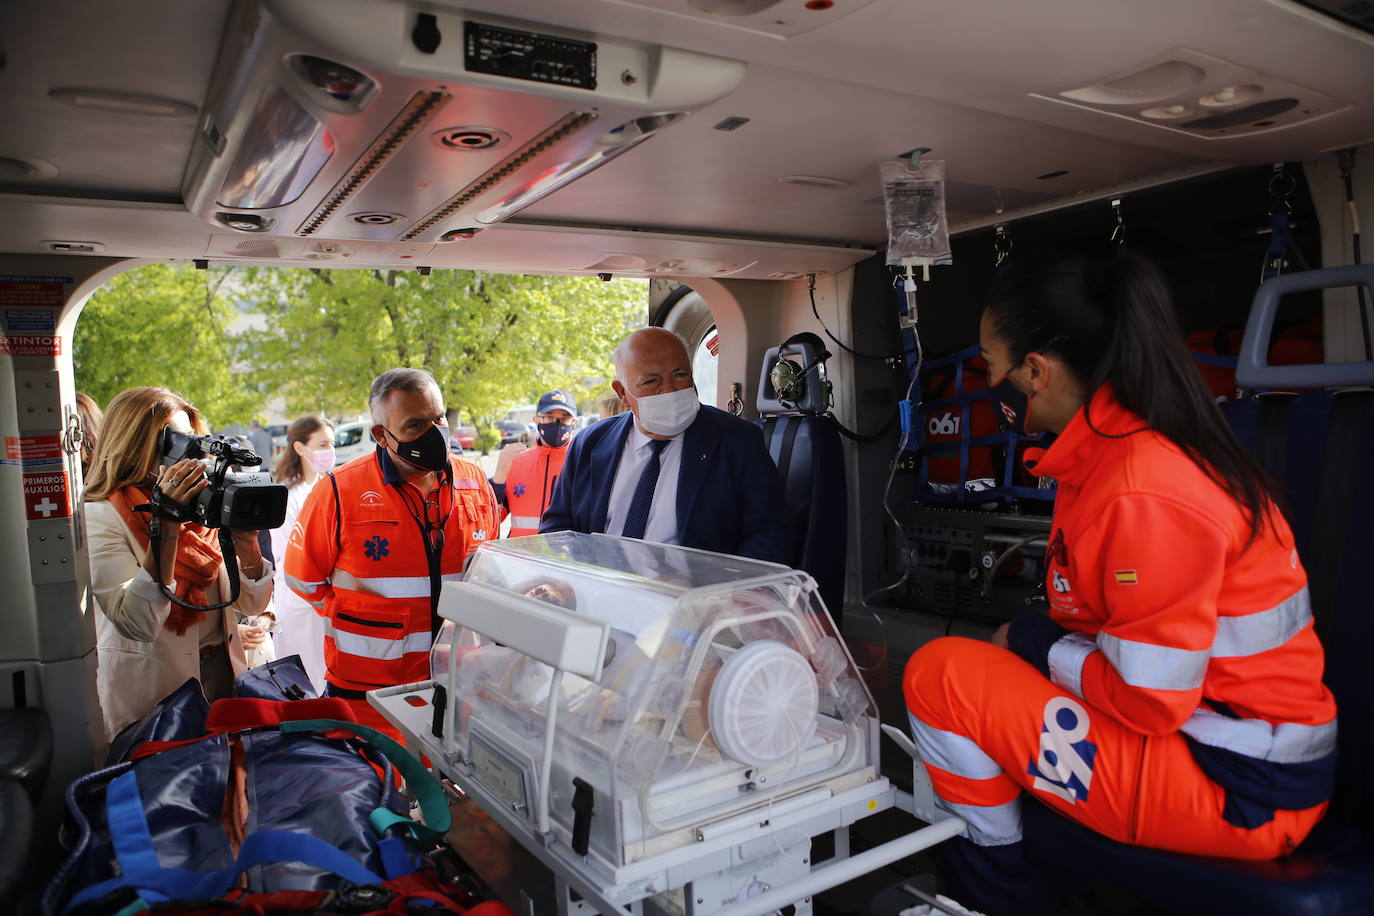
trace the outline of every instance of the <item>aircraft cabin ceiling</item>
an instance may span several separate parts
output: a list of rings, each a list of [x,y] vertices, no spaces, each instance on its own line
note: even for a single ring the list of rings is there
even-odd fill
[[[143,257],[409,265],[562,272],[780,277],[843,268],[886,238],[876,164],[917,146],[946,161],[951,228],[966,230],[1045,207],[1233,166],[1301,159],[1374,139],[1374,36],[1298,3],[1276,0],[708,0],[503,0],[411,3],[376,0],[264,0],[254,3],[76,0],[62,4],[10,3],[0,8],[0,206],[0,251],[36,251],[55,240],[91,242],[96,253]],[[475,20],[500,39],[502,27],[540,33],[598,44],[597,89],[464,73],[467,26]],[[346,64],[375,81],[352,100],[305,96],[288,72],[311,53]],[[325,128],[253,155],[248,130],[268,116]],[[441,151],[436,129],[475,123],[491,129],[506,151]],[[418,53],[409,33],[421,13],[432,19],[438,51]],[[266,214],[256,234],[225,223],[244,212]],[[284,161],[295,168],[264,191],[262,176]],[[472,224],[482,232],[446,243],[442,234]],[[294,89],[275,92],[264,74]]]

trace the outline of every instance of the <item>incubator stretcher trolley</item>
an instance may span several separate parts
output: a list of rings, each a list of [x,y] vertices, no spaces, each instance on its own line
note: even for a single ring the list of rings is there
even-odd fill
[[[807,574],[771,563],[602,535],[566,532],[485,543],[473,557],[461,582],[445,582],[438,609],[445,621],[431,652],[431,680],[371,692],[368,700],[450,779],[554,874],[559,913],[730,914],[809,913],[811,895],[956,834],[963,822],[934,810],[918,781],[915,803],[879,773],[879,719],[873,701]],[[932,824],[857,856],[848,857],[848,824],[896,805]],[[834,831],[836,857],[812,864],[811,838]]]

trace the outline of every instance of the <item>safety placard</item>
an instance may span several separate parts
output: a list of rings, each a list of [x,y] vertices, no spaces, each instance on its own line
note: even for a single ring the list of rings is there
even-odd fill
[[[62,448],[59,434],[24,437],[6,436],[4,440],[5,458],[13,461],[17,460],[26,466],[62,462]]]
[[[0,336],[0,353],[21,356],[52,356],[61,355],[62,351],[61,337],[57,335],[19,335],[5,334]]]
[[[67,477],[65,470],[55,472],[31,473],[23,473],[23,488],[26,516],[27,520],[44,520],[71,516],[71,510]]]
[[[26,276],[0,275],[0,307],[4,307],[6,320],[13,319],[23,322],[35,319],[37,315],[23,313],[38,311],[47,312],[49,316],[63,307],[65,300],[65,286],[73,283],[73,278],[56,276]],[[8,330],[16,331],[29,330],[53,330],[53,326],[26,328],[21,325],[8,325]]]

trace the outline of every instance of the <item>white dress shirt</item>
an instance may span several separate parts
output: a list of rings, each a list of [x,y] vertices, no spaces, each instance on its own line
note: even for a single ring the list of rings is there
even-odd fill
[[[668,441],[659,456],[660,470],[644,533],[644,541],[674,545],[679,544],[676,500],[683,447],[681,433]],[[653,453],[649,443],[653,441],[639,429],[632,419],[630,428],[610,492],[605,531],[609,534],[621,536],[633,495],[641,476]]]

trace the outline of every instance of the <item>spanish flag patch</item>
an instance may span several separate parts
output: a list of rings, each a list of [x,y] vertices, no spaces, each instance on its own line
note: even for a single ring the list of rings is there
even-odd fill
[[[1132,569],[1126,570],[1116,570],[1114,574],[1117,585],[1138,585],[1138,579],[1137,571]]]

